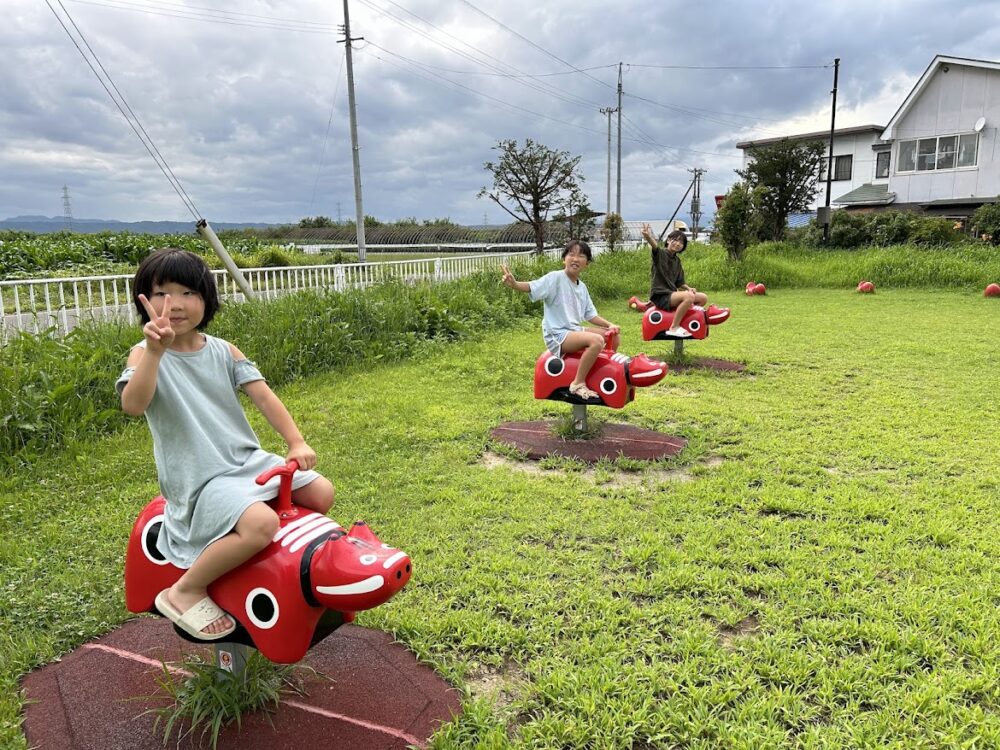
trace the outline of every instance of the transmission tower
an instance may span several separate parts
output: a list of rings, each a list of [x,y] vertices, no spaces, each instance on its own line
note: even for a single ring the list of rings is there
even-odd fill
[[[64,229],[68,231],[72,229],[72,225],[73,219],[69,191],[68,186],[64,185],[62,189],[63,215],[63,219]]]

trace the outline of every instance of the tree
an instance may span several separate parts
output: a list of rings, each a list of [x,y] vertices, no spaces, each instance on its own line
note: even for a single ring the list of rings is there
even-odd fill
[[[757,147],[747,152],[750,161],[744,170],[735,170],[752,192],[760,187],[758,203],[760,238],[778,241],[784,238],[789,213],[807,210],[815,198],[817,191],[817,177],[824,159],[825,146],[822,141],[794,142],[784,139],[777,143]]]
[[[585,179],[576,172],[581,156],[573,157],[567,152],[554,150],[527,138],[523,147],[519,147],[516,140],[500,140],[494,148],[500,154],[496,162],[485,162],[484,167],[493,177],[493,188],[483,187],[477,197],[488,197],[518,221],[529,224],[534,230],[536,250],[540,255],[544,248],[546,223],[553,211],[565,217],[575,217],[580,209],[582,192],[579,185]]]
[[[609,251],[615,251],[626,237],[624,221],[619,214],[613,212],[606,215],[601,231],[602,238],[607,242]]]
[[[746,247],[757,239],[760,214],[757,205],[762,188],[751,190],[745,182],[737,182],[731,187],[714,219],[715,229],[714,236],[726,247],[729,259],[735,262],[741,260]]]

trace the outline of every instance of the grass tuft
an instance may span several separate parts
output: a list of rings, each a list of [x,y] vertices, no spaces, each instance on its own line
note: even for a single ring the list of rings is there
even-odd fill
[[[220,732],[234,723],[240,728],[243,715],[261,711],[269,720],[284,695],[306,695],[298,670],[310,668],[293,665],[275,665],[254,649],[248,656],[244,670],[237,676],[198,655],[191,655],[178,664],[164,664],[156,679],[159,692],[142,700],[168,699],[170,704],[152,709],[148,713],[155,714],[154,731],[162,732],[165,746],[175,733],[178,747],[185,738],[197,739],[201,745],[206,742],[215,750]]]

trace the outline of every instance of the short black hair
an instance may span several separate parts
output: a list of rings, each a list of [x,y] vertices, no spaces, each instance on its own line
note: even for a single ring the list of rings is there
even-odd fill
[[[675,229],[667,235],[667,241],[678,239],[683,243],[683,247],[678,252],[678,254],[684,251],[687,247],[688,241],[686,234],[680,229]]]
[[[580,252],[586,256],[589,263],[593,260],[592,251],[588,243],[582,240],[574,240],[576,239],[568,241],[562,252],[561,258],[565,258],[568,253],[575,248],[579,248]]]
[[[184,286],[199,293],[205,304],[204,316],[197,327],[198,331],[204,329],[211,321],[221,305],[214,276],[203,259],[194,253],[173,247],[166,247],[155,250],[142,261],[134,277],[132,290],[133,302],[143,325],[149,321],[149,316],[139,299],[140,293],[150,299],[154,285],[173,282]]]

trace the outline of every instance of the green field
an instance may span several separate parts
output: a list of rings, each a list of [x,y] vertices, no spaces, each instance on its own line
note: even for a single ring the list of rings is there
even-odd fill
[[[734,315],[705,341],[687,344],[692,354],[745,361],[745,374],[673,373],[622,411],[600,416],[685,436],[690,445],[678,459],[647,467],[600,464],[595,470],[553,459],[532,471],[489,444],[489,429],[502,421],[561,416],[569,406],[531,399],[531,374],[541,343],[536,319],[476,342],[429,344],[424,359],[296,381],[280,391],[339,491],[331,516],[343,524],[362,517],[387,541],[410,552],[416,566],[412,583],[388,605],[360,616],[358,624],[387,630],[465,692],[465,714],[434,737],[434,748],[859,748],[1000,747],[1000,613],[1000,498],[998,416],[1000,306],[973,291],[881,290],[873,297],[842,290],[774,289],[765,297],[716,294]],[[0,746],[21,748],[19,676],[127,620],[122,593],[122,553],[135,514],[156,489],[148,430],[137,421],[120,433],[0,479]],[[602,316],[624,325],[623,351],[668,354],[671,344],[639,341],[639,318],[619,300],[597,300]],[[280,451],[276,437],[253,415],[265,445]]]

